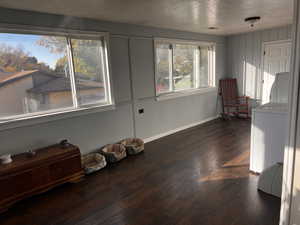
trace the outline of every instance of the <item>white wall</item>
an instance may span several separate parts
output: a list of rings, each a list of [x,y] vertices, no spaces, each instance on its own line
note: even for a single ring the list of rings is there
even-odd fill
[[[261,83],[261,62],[262,46],[263,42],[291,39],[291,34],[292,26],[281,27],[272,29],[253,32],[229,36],[228,36],[226,41],[227,45],[227,62],[227,77],[233,77],[238,79],[238,83],[239,89],[240,94],[244,94],[251,97],[253,99],[260,99]]]
[[[290,99],[291,99],[290,110],[290,121],[289,125],[290,127],[288,144],[286,148],[284,174],[286,176],[284,180],[283,187],[285,186],[284,198],[282,202],[281,216],[285,216],[281,221],[280,225],[299,225],[300,223],[300,154],[300,113],[299,109],[300,103],[299,93],[300,65],[300,51],[299,53],[300,45],[300,0],[295,0],[294,3],[295,8],[294,11],[294,30],[295,34],[293,35],[294,41],[292,50],[294,59],[292,61],[292,67],[293,75],[291,85],[292,93]]]
[[[156,101],[155,96],[155,88],[153,53],[153,41],[144,39],[135,38],[131,40],[131,54],[137,57],[132,60],[133,69],[132,70],[134,89],[134,94],[137,99],[135,106],[136,106],[136,113],[138,108],[145,108],[145,114],[135,114],[136,122],[136,129],[137,135],[143,138],[147,138],[161,133],[165,133],[171,130],[191,124],[193,124],[216,116],[218,112],[217,105],[217,91],[208,93],[188,96],[161,101]],[[225,58],[225,44],[217,44],[216,49],[216,80],[224,76],[225,72],[224,62]],[[148,72],[142,77],[140,77],[146,67]],[[144,86],[140,86],[141,82],[146,82]],[[148,64],[150,60],[152,64]]]
[[[116,102],[116,110],[101,112],[29,126],[0,131],[0,140],[1,144],[0,153],[9,152],[14,153],[21,152],[52,144],[66,137],[71,142],[78,145],[83,153],[95,150],[106,144],[118,141],[123,138],[135,135],[142,138],[148,138],[184,126],[197,123],[217,115],[217,92],[187,96],[169,100],[155,101],[153,42],[154,37],[172,38],[205,41],[213,41],[217,43],[216,54],[216,74],[218,79],[225,76],[225,37],[153,28],[147,27],[74,18],[0,8],[0,23],[22,24],[43,26],[67,28],[84,30],[107,31],[111,34],[110,42],[113,85]],[[145,114],[138,114],[138,108],[144,108]]]

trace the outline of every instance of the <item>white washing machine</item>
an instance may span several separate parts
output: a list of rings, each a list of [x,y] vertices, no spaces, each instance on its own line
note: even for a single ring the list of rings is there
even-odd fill
[[[288,99],[289,77],[289,73],[277,73],[272,87],[270,97],[270,103],[265,104],[257,107],[252,110],[251,139],[250,162],[250,170],[256,173],[260,173],[267,168],[278,162],[283,162],[284,156],[284,149],[286,141],[286,136],[288,124]]]

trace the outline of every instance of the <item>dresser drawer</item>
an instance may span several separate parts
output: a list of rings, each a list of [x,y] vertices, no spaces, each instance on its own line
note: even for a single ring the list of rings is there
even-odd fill
[[[28,170],[28,171],[21,172],[16,174],[10,175],[3,177],[0,178],[0,190],[1,188],[0,195],[0,201],[6,198],[10,198],[15,195],[21,195],[26,192],[30,191],[33,187],[34,186],[32,182],[32,170]]]
[[[36,194],[39,194],[48,190],[58,185],[68,182],[73,182],[80,181],[84,174],[81,165],[80,149],[74,145],[62,146],[58,144],[37,150],[34,156],[29,157],[27,153],[20,154],[13,157],[13,163],[5,165],[0,165],[0,212],[4,211],[13,204],[18,201]]]
[[[81,171],[81,163],[79,155],[78,157],[74,157],[65,159],[55,163],[49,166],[51,180],[55,180],[63,178],[67,176],[69,176],[77,172]]]

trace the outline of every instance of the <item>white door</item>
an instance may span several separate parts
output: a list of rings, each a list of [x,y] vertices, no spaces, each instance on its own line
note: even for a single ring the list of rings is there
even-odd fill
[[[263,82],[262,89],[262,104],[265,104],[269,102],[271,88],[275,79],[275,74],[281,72],[290,72],[291,45],[291,41],[280,41],[282,42],[266,43],[264,44],[263,59],[263,71],[262,84]]]

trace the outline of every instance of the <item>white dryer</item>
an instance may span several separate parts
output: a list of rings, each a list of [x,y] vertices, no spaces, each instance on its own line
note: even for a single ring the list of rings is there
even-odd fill
[[[272,87],[270,97],[270,103],[265,104],[252,109],[251,139],[250,160],[250,170],[256,173],[260,173],[267,168],[278,162],[283,162],[284,156],[284,149],[286,141],[286,137],[288,122],[288,97],[289,77],[289,73],[277,73]]]

